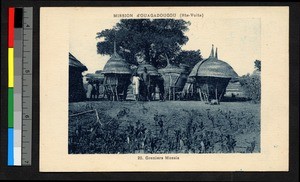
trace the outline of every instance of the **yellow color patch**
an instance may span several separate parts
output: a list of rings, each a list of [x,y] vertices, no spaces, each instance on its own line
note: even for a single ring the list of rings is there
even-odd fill
[[[8,87],[14,87],[14,48],[8,48]]]

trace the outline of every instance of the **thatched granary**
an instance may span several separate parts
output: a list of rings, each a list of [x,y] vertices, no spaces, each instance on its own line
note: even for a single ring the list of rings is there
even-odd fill
[[[69,54],[69,102],[77,102],[85,100],[86,96],[85,94],[85,90],[83,86],[83,79],[82,72],[87,71],[87,67],[84,65],[70,53]]]
[[[114,53],[108,61],[104,67],[102,74],[104,74],[104,81],[105,93],[109,100],[119,100],[121,99],[124,100],[126,99],[128,86],[130,85],[130,79],[132,72],[129,65],[126,62],[121,56],[116,53],[116,49],[114,45]]]
[[[230,80],[238,77],[238,75],[237,74],[229,64],[223,61],[218,59],[217,53],[217,49],[215,55],[214,53],[214,49],[213,47],[211,53],[210,57],[196,64],[192,70],[189,76],[189,77],[194,78],[195,78],[195,83],[199,94],[200,100],[208,102],[208,101],[215,100],[218,102],[222,99],[223,95],[225,94],[226,88]]]
[[[144,68],[146,68],[149,75],[152,76],[158,76],[160,75],[158,71],[155,67],[150,64],[144,63],[140,63],[142,64],[139,64],[136,71],[138,72],[136,73],[140,75],[144,72]]]
[[[197,92],[196,94],[197,89],[195,84],[195,80],[197,80],[193,77],[188,77],[186,82],[183,88],[182,93],[182,97],[186,99],[190,99],[195,100],[193,99],[197,98]],[[199,94],[198,95],[199,97]]]
[[[174,101],[176,97],[176,92],[181,92],[187,80],[188,76],[186,69],[178,67],[179,66],[172,65],[168,63],[168,65],[164,68],[160,69],[159,72],[162,76],[164,80],[165,85],[165,96],[167,99],[168,97],[170,101],[172,97]]]

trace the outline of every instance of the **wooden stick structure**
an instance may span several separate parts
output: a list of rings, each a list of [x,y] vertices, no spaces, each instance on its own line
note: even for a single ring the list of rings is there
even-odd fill
[[[119,101],[118,88],[118,78],[115,73],[116,83],[115,92],[117,101]]]
[[[97,121],[101,126],[103,125],[99,118],[99,117],[98,113],[96,109],[94,109],[95,113],[96,113]]]
[[[73,117],[86,114],[88,113],[95,112],[98,124],[99,123],[102,127],[103,123],[100,121],[98,113],[96,109],[94,109],[92,110],[85,111],[78,113],[69,115],[69,117]],[[77,120],[78,122],[78,119]]]
[[[172,79],[171,75],[169,75],[170,78],[169,81],[170,79],[169,84],[169,100],[171,100],[171,95],[172,91],[171,87]]]
[[[217,88],[216,86],[215,93],[215,97],[217,101],[218,99],[217,93],[218,94]]]
[[[81,115],[92,112],[95,112],[95,110],[90,110],[86,111],[74,114],[69,115],[69,117],[72,117]]]
[[[219,98],[219,102],[220,101],[225,90],[226,89],[223,89],[221,94]]]

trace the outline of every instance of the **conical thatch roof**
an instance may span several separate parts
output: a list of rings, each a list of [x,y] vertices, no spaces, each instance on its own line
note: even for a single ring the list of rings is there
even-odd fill
[[[210,57],[206,59],[201,61],[195,65],[190,74],[189,77],[207,77],[226,78],[237,78],[238,76],[237,74],[229,64],[223,61],[218,59],[216,56],[212,55]],[[217,56],[217,51],[216,54]]]
[[[185,72],[185,69],[184,68],[180,68],[180,67],[174,65],[168,64],[166,67],[158,70],[160,72],[158,73],[164,74],[173,73],[180,74]]]
[[[94,74],[102,74],[102,71],[104,70],[98,70],[94,72],[96,73]]]
[[[78,69],[83,72],[83,71],[87,71],[88,70],[86,66],[84,65],[76,58],[70,53],[69,54],[69,65],[70,67],[74,67],[74,68]]]
[[[144,67],[148,68],[147,69],[147,73],[148,72],[150,76],[158,76],[160,75],[158,71],[155,67],[151,65],[146,63],[141,63],[143,64],[139,64],[137,68],[137,72],[138,74],[142,74],[144,71]]]
[[[114,53],[110,59],[108,61],[104,67],[103,71],[101,72],[104,74],[131,74],[132,72],[130,68],[129,64],[126,63],[124,59],[123,59],[116,53]]]

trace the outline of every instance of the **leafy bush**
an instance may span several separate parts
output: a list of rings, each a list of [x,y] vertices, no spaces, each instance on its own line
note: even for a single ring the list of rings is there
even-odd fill
[[[243,75],[240,79],[240,83],[247,97],[250,99],[255,103],[260,103],[261,99],[261,82],[260,75],[258,74],[251,74],[253,75],[246,74],[248,75]]]

